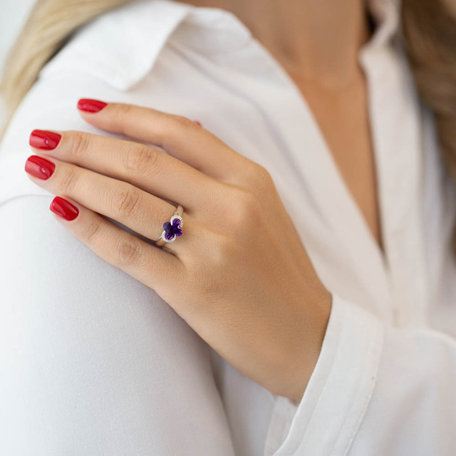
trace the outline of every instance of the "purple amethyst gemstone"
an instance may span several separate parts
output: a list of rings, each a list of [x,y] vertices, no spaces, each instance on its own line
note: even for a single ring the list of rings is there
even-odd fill
[[[180,226],[180,220],[178,219],[174,219],[172,224],[169,222],[165,222],[163,225],[165,231],[165,235],[166,239],[171,240],[174,236],[178,236],[182,235],[182,230]]]

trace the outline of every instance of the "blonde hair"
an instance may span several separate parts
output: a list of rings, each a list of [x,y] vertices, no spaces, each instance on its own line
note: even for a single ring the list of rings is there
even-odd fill
[[[401,18],[406,47],[419,93],[434,113],[442,158],[452,177],[456,179],[456,0],[401,0]],[[20,35],[8,55],[0,87],[7,109],[7,121],[0,136],[4,133],[7,124],[18,105],[36,80],[41,69],[59,50],[78,28],[97,16],[118,6],[128,3],[133,0],[37,0]],[[456,225],[453,231],[453,247],[456,255]]]
[[[6,109],[6,120],[0,133],[0,140],[4,133],[11,117],[25,95],[35,82],[42,67],[63,47],[65,43],[77,29],[94,18],[118,6],[128,3],[133,0],[37,0],[33,7],[27,20],[18,38],[8,53],[0,85],[0,89]]]

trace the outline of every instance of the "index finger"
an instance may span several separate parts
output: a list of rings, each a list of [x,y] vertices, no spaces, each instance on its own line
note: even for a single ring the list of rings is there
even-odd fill
[[[252,161],[234,151],[219,138],[186,117],[161,111],[151,108],[121,103],[106,103],[90,99],[81,99],[78,103],[78,109],[84,120],[101,129],[133,138],[159,146],[175,157],[219,181],[232,182],[234,176],[238,175],[243,168],[252,164]]]

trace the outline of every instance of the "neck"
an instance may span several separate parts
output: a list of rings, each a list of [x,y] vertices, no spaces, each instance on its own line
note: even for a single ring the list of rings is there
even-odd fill
[[[359,48],[369,39],[369,30],[364,0],[278,0],[191,0],[183,2],[199,6],[215,7],[224,9],[233,13],[247,26],[254,36],[292,75],[325,86],[335,88],[349,85],[359,72],[358,57]]]

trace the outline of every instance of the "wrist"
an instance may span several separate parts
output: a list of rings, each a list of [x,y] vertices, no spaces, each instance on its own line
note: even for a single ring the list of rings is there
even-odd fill
[[[293,356],[288,362],[288,381],[283,384],[283,392],[278,394],[288,398],[295,405],[299,404],[302,398],[319,359],[328,324],[331,311],[332,296],[331,293],[326,291],[323,296],[318,299],[308,302],[317,302],[317,305],[309,306],[313,313],[307,317],[307,324],[303,332],[303,343],[297,346],[298,350],[292,350]]]

